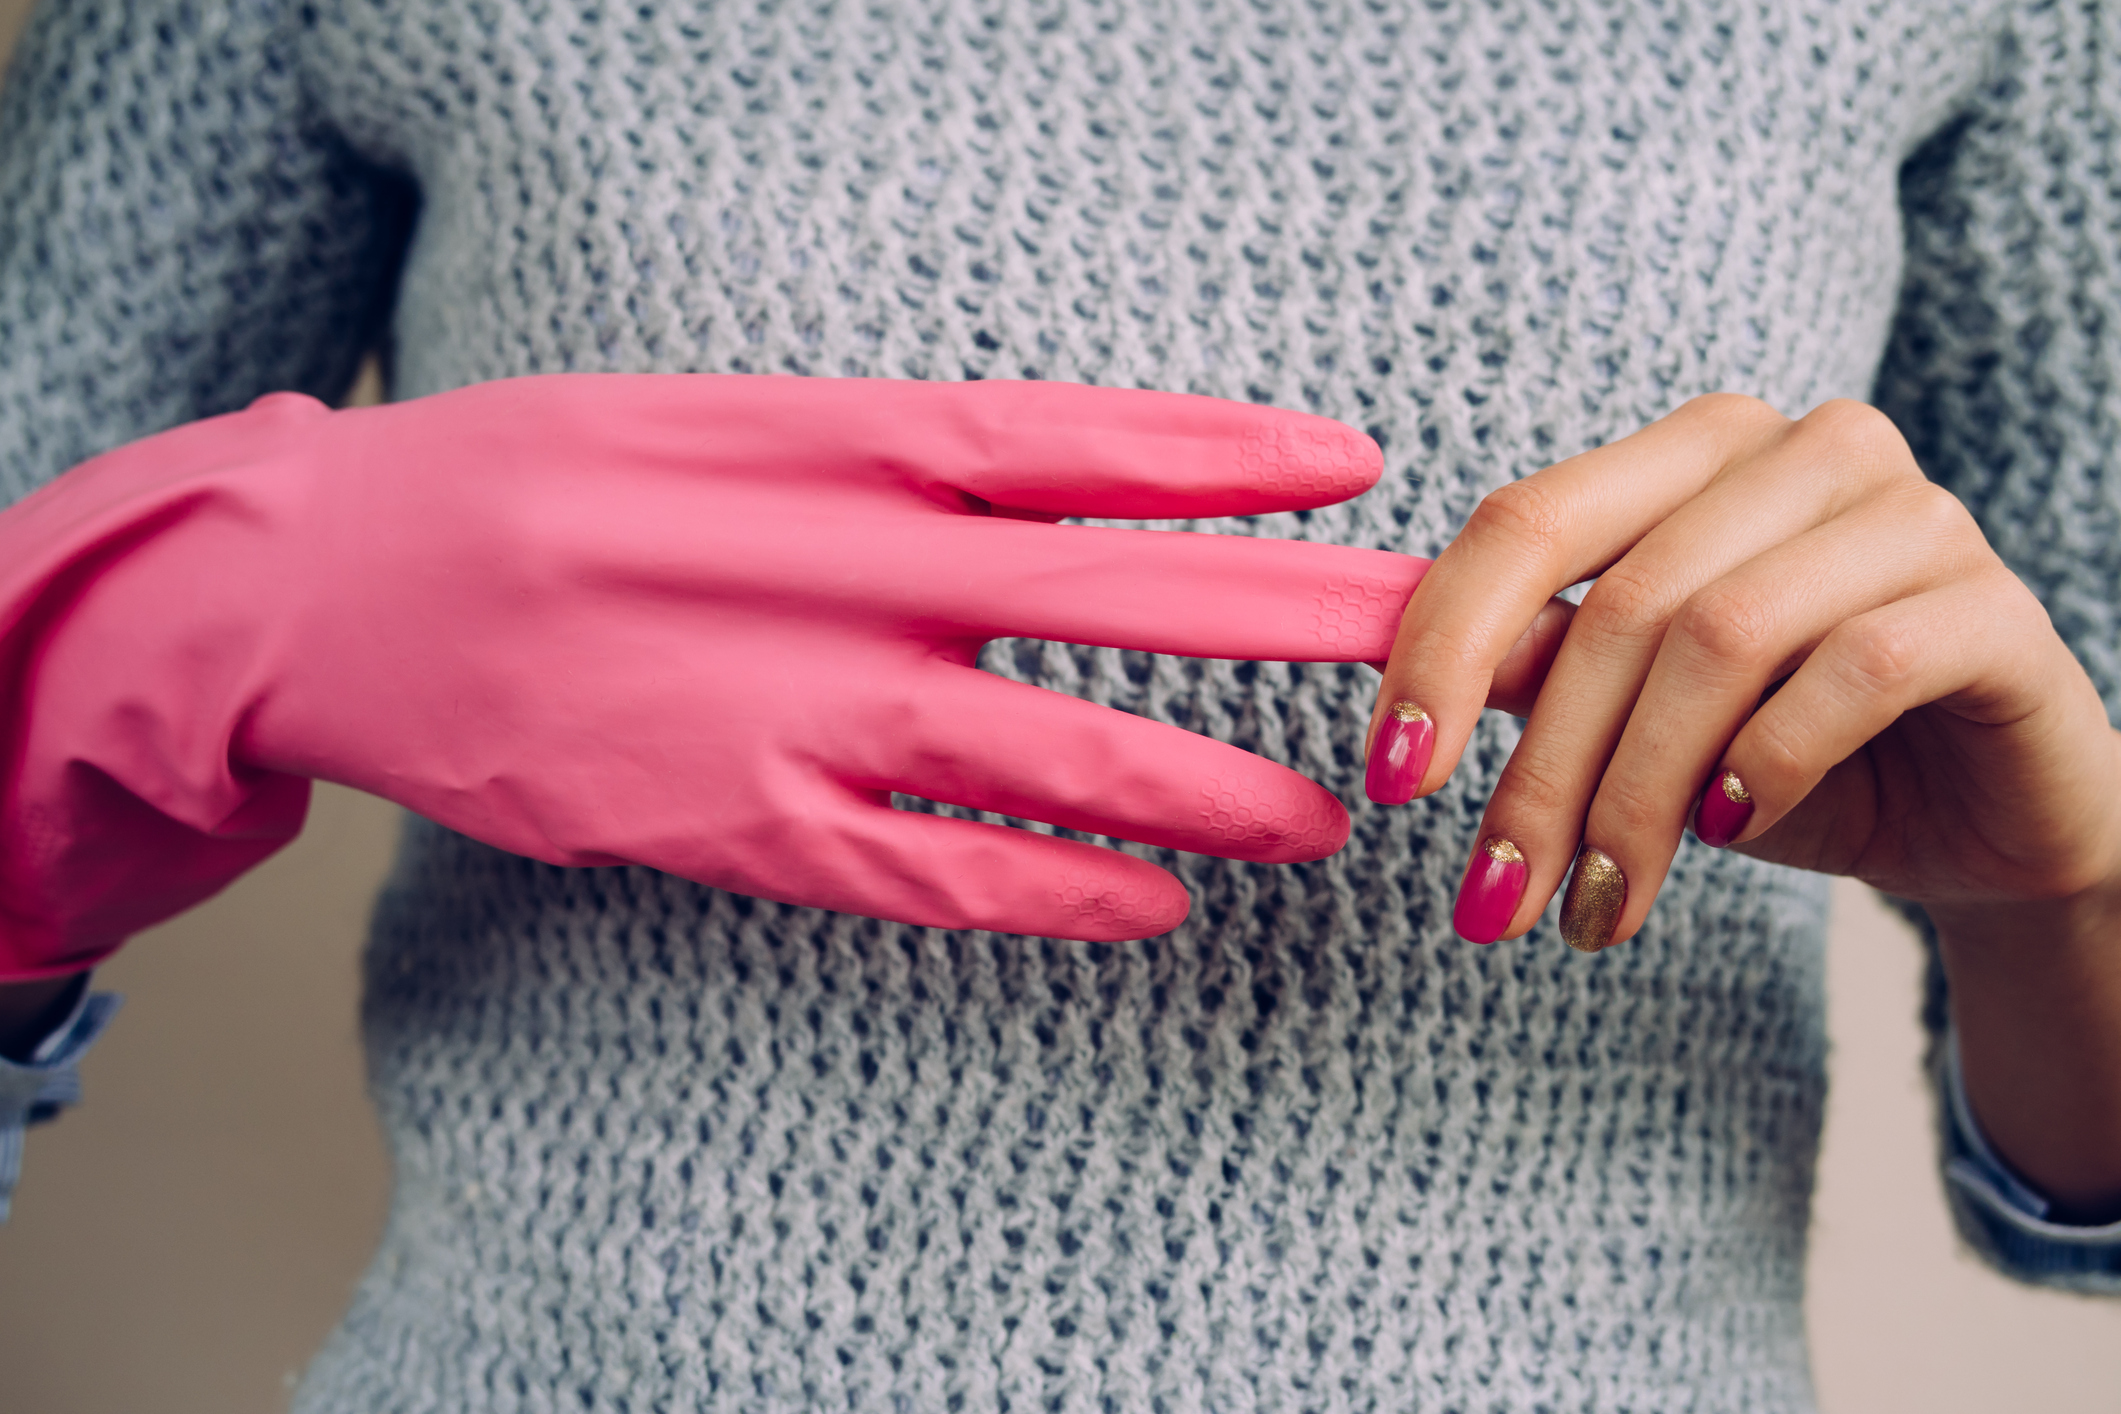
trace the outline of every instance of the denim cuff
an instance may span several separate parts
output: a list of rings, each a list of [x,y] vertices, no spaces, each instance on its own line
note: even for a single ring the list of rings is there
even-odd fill
[[[1956,1036],[1947,1038],[1943,1056],[1943,1124],[1946,1191],[1961,1232],[1978,1251],[2007,1274],[2032,1283],[2094,1293],[2121,1293],[2121,1221],[2089,1227],[2051,1221],[2052,1203],[2016,1175],[1996,1155],[1976,1121],[1965,1096]]]
[[[61,1110],[80,1102],[78,1062],[107,1027],[122,1001],[115,993],[90,993],[84,979],[72,1008],[33,1050],[28,1061],[19,1062],[0,1057],[0,1222],[7,1218],[19,1172],[26,1127],[55,1117]]]

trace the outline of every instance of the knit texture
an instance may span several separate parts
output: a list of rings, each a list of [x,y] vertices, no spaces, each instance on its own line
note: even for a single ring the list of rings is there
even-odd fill
[[[1350,506],[1217,527],[1434,554],[1489,489],[1721,388],[1796,411],[1879,386],[1928,463],[1969,500],[2117,701],[2115,491],[2101,468],[2115,406],[2112,18],[2089,6],[1479,0],[548,4],[541,0],[73,1],[39,20],[10,83],[0,165],[0,485],[14,495],[88,452],[283,385],[333,394],[400,278],[389,344],[398,396],[566,368],[1061,379],[1269,401],[1347,420],[1385,448],[1384,483]],[[1451,934],[1450,900],[1515,728],[1487,720],[1449,787],[1405,809],[1363,802],[1360,749],[1374,678],[1364,668],[1224,664],[1007,641],[987,667],[1236,742],[1324,781],[1354,812],[1350,846],[1320,864],[1271,868],[1147,852],[1187,880],[1195,911],[1173,935],[1111,947],[902,927],[725,895],[643,870],[546,868],[413,821],[375,923],[365,1009],[373,1085],[398,1165],[389,1229],[347,1319],[301,1385],[299,1410],[1804,1411],[1811,1403],[1800,1316],[1805,1227],[1824,1088],[1820,881],[1686,844],[1641,935],[1595,958],[1569,952],[1551,926],[1483,950]],[[422,203],[401,266],[406,190]]]

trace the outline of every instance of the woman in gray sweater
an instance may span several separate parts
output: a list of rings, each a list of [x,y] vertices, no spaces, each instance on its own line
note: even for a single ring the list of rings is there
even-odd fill
[[[1272,867],[1153,851],[1194,898],[1175,932],[1116,945],[922,929],[735,896],[644,869],[543,866],[412,817],[367,953],[366,1041],[397,1176],[388,1231],[343,1325],[305,1377],[301,1410],[1806,1410],[1801,1264],[1824,1082],[1821,874],[1847,871],[1940,905],[1932,1021],[1954,1206],[1973,1245],[2025,1279],[2121,1290],[2121,1000],[2116,752],[2103,713],[2121,710],[2121,483],[2109,469],[2121,400],[2121,14],[2097,3],[1430,4],[562,5],[461,0],[140,0],[44,7],[0,98],[0,483],[10,500],[108,447],[288,388],[335,399],[379,342],[399,400],[520,374],[589,370],[1055,380],[1214,394],[1338,417],[1383,447],[1385,480],[1356,501],[1256,522],[1258,533],[1445,557],[1411,606],[1382,692],[1364,667],[1213,663],[1026,640],[991,645],[984,667],[1246,746],[1323,782],[1352,808],[1349,846],[1322,862]],[[1615,567],[1571,624],[1528,727],[1481,709],[1489,673],[1558,589]],[[74,988],[12,993],[19,1033],[51,1036],[11,1122],[95,1029]],[[1584,843],[1572,900],[1540,921]]]

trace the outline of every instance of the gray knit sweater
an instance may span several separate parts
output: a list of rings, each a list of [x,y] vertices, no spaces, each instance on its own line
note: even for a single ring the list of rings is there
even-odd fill
[[[2043,598],[2113,704],[2121,707],[2121,485],[2104,467],[2121,407],[2121,7],[1834,0],[52,0],[32,28],[0,105],[0,493],[11,498],[100,448],[288,386],[337,395],[363,349],[383,341],[400,398],[502,376],[569,369],[760,371],[934,379],[1043,378],[1185,390],[1300,407],[1366,428],[1386,451],[1385,481],[1354,505],[1258,521],[1250,530],[1434,554],[1487,490],[1721,388],[1796,412],[1832,396],[1877,397]],[[1175,934],[1112,946],[914,929],[730,896],[643,870],[546,868],[413,821],[374,928],[365,1016],[373,1086],[397,1161],[389,1230],[347,1318],[300,1389],[303,1411],[1805,1410],[1811,1402],[1800,1315],[1806,1218],[1824,1087],[1820,881],[1688,844],[1637,940],[1586,958],[1548,928],[1483,950],[1452,936],[1449,901],[1514,727],[1488,720],[1448,789],[1405,809],[1361,800],[1367,669],[1211,663],[1016,641],[992,646],[986,666],[1237,742],[1321,779],[1351,804],[1354,838],[1330,861],[1278,868],[1169,856],[1197,901]]]

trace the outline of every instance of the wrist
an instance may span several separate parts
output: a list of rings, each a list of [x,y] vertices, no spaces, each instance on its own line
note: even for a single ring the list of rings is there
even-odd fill
[[[2121,858],[2117,858],[2095,881],[2072,892],[2049,898],[2028,899],[1931,901],[1922,904],[1937,931],[1950,963],[1953,955],[1976,951],[2028,947],[2052,952],[2058,946],[2083,945],[2099,951],[2121,950]]]
[[[1949,984],[1951,1013],[1966,1101],[1997,1156],[2052,1203],[2057,1220],[2076,1223],[2107,1221],[2121,1211],[2121,884],[2109,878],[2065,896],[2032,902],[1928,905]]]
[[[312,499],[314,448],[329,412],[313,400],[289,394],[262,399],[250,409],[149,436],[80,465],[0,515],[0,700],[9,711],[9,764],[0,784],[0,972],[19,977],[81,971],[134,935],[208,897],[299,832],[309,783],[253,769],[233,744],[271,684],[270,648],[280,628],[289,577],[281,544],[291,511]]]

